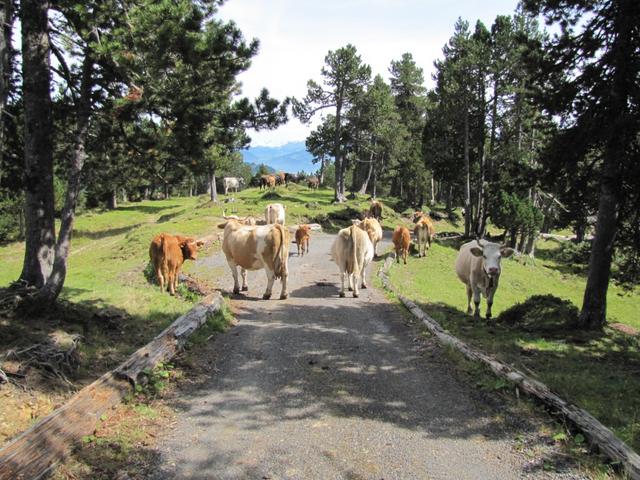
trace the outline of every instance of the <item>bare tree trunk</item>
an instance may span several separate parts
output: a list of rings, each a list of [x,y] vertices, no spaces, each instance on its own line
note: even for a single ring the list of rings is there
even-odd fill
[[[108,201],[108,209],[113,210],[117,209],[118,205],[117,194],[117,187],[113,187],[110,193],[110,195]]]
[[[67,263],[75,214],[80,188],[80,178],[86,159],[86,152],[85,147],[89,126],[89,122],[91,111],[91,98],[93,70],[93,59],[90,49],[87,48],[83,62],[77,118],[77,128],[74,143],[74,150],[68,166],[68,181],[65,202],[62,213],[60,230],[55,248],[55,257],[52,272],[44,286],[36,297],[36,301],[44,301],[44,303],[53,303],[59,295],[65,282],[67,270]],[[115,202],[118,190],[114,188],[113,195]]]
[[[324,180],[326,165],[326,161],[324,155],[321,158],[321,165],[319,175],[319,181],[320,185],[324,185]]]
[[[215,171],[212,167],[208,173],[208,187],[210,195],[210,200],[215,203],[218,203],[218,197],[216,184]]]
[[[471,230],[472,211],[471,206],[471,188],[470,184],[471,180],[471,173],[469,153],[469,113],[467,108],[465,106],[464,119],[464,160],[466,176],[465,191],[465,229],[464,233],[465,237],[469,237]]]
[[[26,242],[23,268],[20,279],[32,285],[42,288],[50,274],[53,263],[55,237],[54,214],[52,118],[51,113],[50,84],[50,54],[47,17],[49,4],[47,0],[22,0],[21,7],[23,92],[25,122],[24,143],[25,175],[25,236]]]
[[[123,203],[126,202],[128,202],[128,196],[127,191],[125,188],[121,188],[121,199]]]
[[[12,31],[14,17],[13,13],[13,0],[0,0],[0,185],[1,185],[5,162],[4,159],[6,151],[5,138],[5,124],[6,108],[9,92],[11,73],[11,53]]]
[[[336,108],[334,143],[335,173],[336,179],[334,201],[341,203],[346,201],[344,177],[344,159],[342,158],[341,133],[341,120],[342,98],[342,92],[339,92]]]
[[[366,178],[363,182],[359,190],[358,191],[359,194],[365,194],[374,169],[374,156],[373,151],[370,155],[368,173]]]
[[[430,184],[431,184],[430,203],[431,206],[435,205],[436,201],[435,200],[435,181],[433,177],[434,176],[432,176]]]

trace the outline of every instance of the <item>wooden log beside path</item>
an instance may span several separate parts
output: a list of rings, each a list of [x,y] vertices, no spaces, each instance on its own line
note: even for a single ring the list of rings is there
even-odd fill
[[[464,342],[447,332],[431,317],[410,300],[403,296],[391,285],[387,273],[394,260],[393,256],[389,256],[379,272],[379,276],[385,288],[394,293],[397,297],[414,316],[421,321],[440,343],[448,346],[463,354],[467,359],[484,364],[492,370],[497,376],[507,380],[516,385],[518,389],[536,398],[554,411],[559,412],[582,432],[592,445],[614,462],[619,462],[632,480],[640,480],[640,456],[624,442],[588,412],[563,399],[553,392],[544,384],[528,376],[524,373],[487,355],[482,352],[471,347]]]
[[[0,480],[28,480],[42,478],[62,459],[67,455],[74,443],[80,440],[83,436],[93,434],[102,414],[120,402],[132,389],[142,372],[170,359],[183,347],[189,336],[201,326],[223,306],[223,299],[217,292],[206,297],[187,313],[181,316],[149,343],[132,354],[127,361],[78,392],[64,405],[34,425],[0,450]]]

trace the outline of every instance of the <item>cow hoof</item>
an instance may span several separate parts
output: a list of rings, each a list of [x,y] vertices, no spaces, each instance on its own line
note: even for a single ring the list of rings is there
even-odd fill
[[[285,294],[281,294],[280,299],[283,300],[287,299],[289,295],[287,294],[289,293],[283,293]]]
[[[355,292],[354,291],[353,296],[354,298],[358,298],[359,296],[359,294]]]
[[[340,298],[344,298],[346,296],[345,293],[346,292],[340,292],[339,295]]]
[[[367,289],[368,288],[367,285],[363,284],[362,284],[361,288],[363,289]]]
[[[248,286],[243,286],[241,289],[241,291],[248,291]]]
[[[353,288],[351,287],[348,288],[349,291],[353,291]]]
[[[262,298],[265,300],[269,300],[271,298],[271,294],[267,294],[265,293]]]
[[[238,294],[240,293],[240,289],[238,287],[234,287],[233,292],[233,294]]]

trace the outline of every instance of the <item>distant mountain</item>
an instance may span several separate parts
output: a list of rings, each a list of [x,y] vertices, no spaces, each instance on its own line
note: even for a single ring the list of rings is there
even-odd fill
[[[253,175],[255,175],[258,171],[260,165],[259,163],[245,162],[251,169],[252,176]],[[275,169],[267,165],[267,169],[268,173],[275,173]]]
[[[276,171],[295,173],[302,171],[309,173],[315,172],[320,166],[312,164],[313,156],[307,151],[304,142],[291,142],[278,147],[268,147],[264,146],[252,147],[246,150],[241,151],[245,163],[257,165],[264,164],[272,168]]]

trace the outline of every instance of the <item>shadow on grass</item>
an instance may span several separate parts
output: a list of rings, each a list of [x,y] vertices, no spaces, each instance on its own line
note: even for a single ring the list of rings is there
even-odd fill
[[[444,328],[470,345],[498,358],[545,383],[562,397],[587,410],[636,450],[640,449],[640,418],[637,414],[640,409],[640,398],[637,394],[640,389],[640,339],[609,329],[603,331],[560,330],[556,332],[533,332],[483,319],[477,320],[458,309],[443,303],[423,303],[417,305],[428,313]]]
[[[144,213],[149,214],[153,214],[161,212],[165,210],[172,209],[176,207],[176,205],[166,205],[162,206],[158,205],[159,206],[149,205],[128,205],[122,206],[117,208],[118,211],[131,211]]]
[[[95,240],[98,240],[114,236],[125,234],[129,232],[138,228],[144,224],[139,223],[137,224],[120,227],[94,231],[92,230],[74,230],[73,237],[80,238],[87,238]]]

